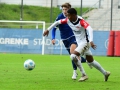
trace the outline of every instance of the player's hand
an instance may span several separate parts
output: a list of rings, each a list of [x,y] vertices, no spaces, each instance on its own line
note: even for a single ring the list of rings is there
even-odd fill
[[[96,45],[92,42],[90,42],[91,47],[95,50],[96,49]]]
[[[49,32],[48,30],[45,30],[43,34],[43,36],[48,36]]]
[[[51,41],[54,46],[55,44],[55,39],[54,39]]]

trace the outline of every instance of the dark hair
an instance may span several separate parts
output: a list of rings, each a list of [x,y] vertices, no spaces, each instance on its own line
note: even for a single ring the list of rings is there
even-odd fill
[[[72,14],[73,14],[77,15],[77,11],[73,8],[71,8],[67,11],[67,13]]]
[[[69,9],[70,7],[71,9],[71,4],[67,3],[64,3],[64,5],[63,3],[61,7],[65,7]]]

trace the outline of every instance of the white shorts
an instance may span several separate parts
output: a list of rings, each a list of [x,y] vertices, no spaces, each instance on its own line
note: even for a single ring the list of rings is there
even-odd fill
[[[85,42],[81,42],[80,44],[79,42],[77,49],[76,47],[75,51],[79,52],[81,56],[84,55],[92,55],[92,53],[90,49],[90,43]]]

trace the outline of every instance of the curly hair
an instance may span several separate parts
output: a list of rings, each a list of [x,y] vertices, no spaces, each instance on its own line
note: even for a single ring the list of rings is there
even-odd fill
[[[67,11],[67,13],[72,14],[73,14],[77,15],[77,11],[73,8],[71,8]]]

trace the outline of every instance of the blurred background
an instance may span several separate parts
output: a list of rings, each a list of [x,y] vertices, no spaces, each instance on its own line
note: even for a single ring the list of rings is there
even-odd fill
[[[94,31],[94,35],[95,43],[96,43],[98,47],[96,51],[92,51],[94,55],[107,55],[109,36],[109,32],[112,31],[120,31],[120,0],[74,0],[76,1],[70,0],[0,0],[0,34],[2,39],[0,39],[1,51],[2,52],[6,52],[25,53],[33,53],[60,54],[67,54],[66,50],[64,50],[64,45],[61,45],[60,36],[59,37],[59,32],[57,29],[57,35],[56,37],[58,41],[58,44],[54,46],[51,43],[51,35],[48,36],[50,37],[44,38],[42,37],[42,33],[45,29],[46,28],[54,22],[58,14],[61,13],[61,5],[66,2],[70,3],[73,7],[77,9],[78,15],[82,16],[92,27]],[[43,45],[42,39],[43,41],[43,39],[47,40],[45,45]],[[48,45],[50,50],[49,52],[48,48]],[[15,38],[13,39],[11,41],[11,38]],[[61,49],[57,51],[56,49]],[[25,41],[23,40],[28,39]],[[20,40],[17,39],[20,38]],[[98,40],[99,37],[99,42]]]

